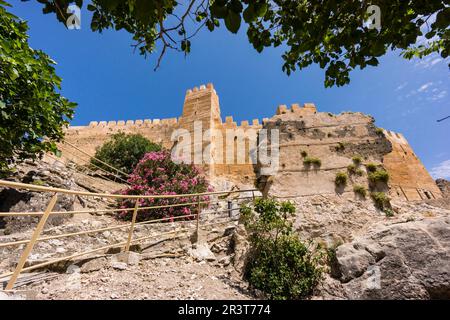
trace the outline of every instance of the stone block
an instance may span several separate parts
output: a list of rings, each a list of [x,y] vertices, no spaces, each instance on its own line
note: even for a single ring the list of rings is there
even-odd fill
[[[111,263],[117,262],[120,263],[125,263],[128,265],[138,265],[140,261],[140,254],[131,251],[129,252],[121,252],[116,254],[111,257]]]
[[[288,109],[287,111],[287,106],[285,105],[279,105],[276,111],[276,114],[279,115],[287,113]]]
[[[298,112],[302,111],[301,110],[301,108],[299,104],[295,103],[296,104],[292,104],[291,107],[291,111],[295,113]]]

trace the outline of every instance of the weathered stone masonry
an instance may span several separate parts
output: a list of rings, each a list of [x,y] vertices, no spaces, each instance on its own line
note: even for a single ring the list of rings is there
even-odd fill
[[[336,172],[345,170],[354,155],[362,155],[365,162],[374,162],[380,164],[389,172],[390,178],[389,188],[391,196],[409,200],[416,200],[442,197],[441,192],[404,137],[400,134],[384,130],[383,134],[375,133],[374,118],[360,113],[351,113],[347,112],[336,115],[324,112],[318,112],[314,104],[307,103],[302,106],[294,104],[289,108],[284,105],[278,107],[275,115],[271,118],[264,118],[262,122],[257,119],[250,121],[242,121],[239,125],[228,115],[223,123],[221,116],[219,98],[212,84],[208,84],[188,90],[185,97],[182,115],[178,118],[91,122],[88,126],[77,126],[69,127],[66,133],[66,140],[93,155],[96,148],[104,143],[111,134],[119,132],[132,133],[139,133],[153,141],[161,144],[166,148],[172,148],[175,142],[170,139],[175,129],[184,129],[193,134],[195,121],[201,121],[203,133],[207,130],[219,131],[224,138],[233,139],[223,144],[223,159],[225,159],[225,145],[231,143],[234,147],[234,163],[225,163],[216,161],[220,145],[214,137],[207,137],[200,144],[192,142],[192,157],[204,152],[209,144],[212,161],[208,164],[203,164],[204,170],[211,179],[221,178],[241,184],[253,184],[257,177],[257,169],[247,156],[245,164],[238,164],[236,160],[236,147],[238,137],[226,137],[226,129],[241,129],[244,134],[250,129],[275,128],[280,129],[280,162],[279,173],[274,177],[272,193],[279,191],[286,195],[285,187],[295,196],[351,191],[352,184],[367,184],[366,177],[353,178],[346,190],[335,190],[334,179]],[[322,163],[320,168],[308,168],[303,165],[301,151],[306,151],[308,155],[320,158]],[[246,139],[246,155],[249,151],[250,143]],[[71,154],[64,154],[69,158]]]

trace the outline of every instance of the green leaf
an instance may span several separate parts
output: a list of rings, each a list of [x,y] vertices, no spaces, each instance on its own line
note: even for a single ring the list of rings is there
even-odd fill
[[[230,10],[226,18],[225,19],[225,24],[228,30],[233,33],[237,33],[240,27],[241,23],[241,18],[240,14],[238,14]]]
[[[373,66],[377,66],[379,63],[377,58],[373,57],[371,59],[366,62],[368,64]]]
[[[119,0],[97,0],[97,1],[101,6],[103,8],[109,10],[107,11],[111,11],[117,8],[121,1]],[[150,2],[149,0],[148,2]]]
[[[214,4],[210,6],[210,11],[211,13],[214,17],[223,19],[227,17],[228,13],[228,9],[225,5],[221,6],[217,3],[219,2],[214,2]]]
[[[267,13],[268,7],[269,7],[267,3],[263,2],[265,3],[260,4],[256,4],[256,13],[258,17],[263,17]]]
[[[146,25],[150,23],[152,16],[152,12],[155,8],[154,7],[153,1],[143,0],[136,0],[135,6],[136,18]]]
[[[255,21],[257,18],[257,16],[254,5],[251,2],[244,11],[243,14],[244,21],[248,23]]]

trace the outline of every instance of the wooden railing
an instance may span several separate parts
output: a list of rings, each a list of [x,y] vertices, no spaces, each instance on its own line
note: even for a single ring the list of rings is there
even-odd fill
[[[146,236],[138,238],[133,238],[133,233],[137,225],[151,224],[152,223],[170,221],[179,222],[187,218],[196,219],[195,230],[198,237],[199,228],[202,227],[222,224],[232,222],[231,218],[224,221],[205,224],[200,225],[200,217],[201,209],[210,203],[210,200],[202,201],[202,197],[208,196],[219,196],[226,197],[232,194],[243,193],[251,193],[251,196],[245,197],[240,197],[239,200],[255,199],[255,193],[256,189],[210,192],[191,194],[165,195],[129,195],[102,193],[97,193],[34,185],[2,180],[0,180],[0,186],[16,189],[21,189],[38,192],[47,192],[53,194],[46,208],[43,212],[0,212],[0,217],[29,216],[36,216],[40,217],[39,221],[29,240],[22,240],[11,242],[0,242],[0,248],[4,247],[15,246],[26,244],[14,271],[0,274],[0,279],[10,277],[6,286],[5,290],[12,290],[17,279],[22,272],[37,269],[63,261],[71,260],[75,258],[116,247],[123,247],[124,252],[128,252],[132,244],[141,242],[149,239],[167,235],[176,235],[176,233],[184,233],[189,230],[185,228]],[[31,252],[37,242],[97,233],[111,230],[129,228],[126,241],[116,243],[62,257],[57,258],[30,266],[24,267]],[[132,211],[131,223],[129,223],[82,231],[41,237],[41,234],[50,215],[61,214],[102,213],[124,212],[125,211]],[[135,200],[134,208],[67,211],[52,211],[55,205],[59,194],[93,197],[98,197],[108,199],[131,199]],[[197,206],[197,213],[187,215],[170,217],[139,222],[136,221],[140,210],[160,209],[181,206]],[[194,201],[186,203],[178,203],[155,206],[144,206],[140,207],[139,203],[141,199],[176,199],[181,197],[186,198],[193,198]],[[217,211],[214,213],[229,212],[233,209]],[[217,199],[216,202],[223,201],[229,201],[226,199]]]

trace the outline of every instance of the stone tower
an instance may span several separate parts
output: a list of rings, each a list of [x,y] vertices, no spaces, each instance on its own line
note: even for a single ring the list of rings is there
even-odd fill
[[[200,88],[196,87],[192,89],[187,90],[184,102],[183,111],[179,123],[179,128],[187,130],[190,134],[192,140],[191,157],[197,165],[201,164],[205,171],[211,176],[214,174],[213,158],[214,150],[214,130],[221,125],[219,98],[212,84],[210,82],[207,86],[201,84]]]

